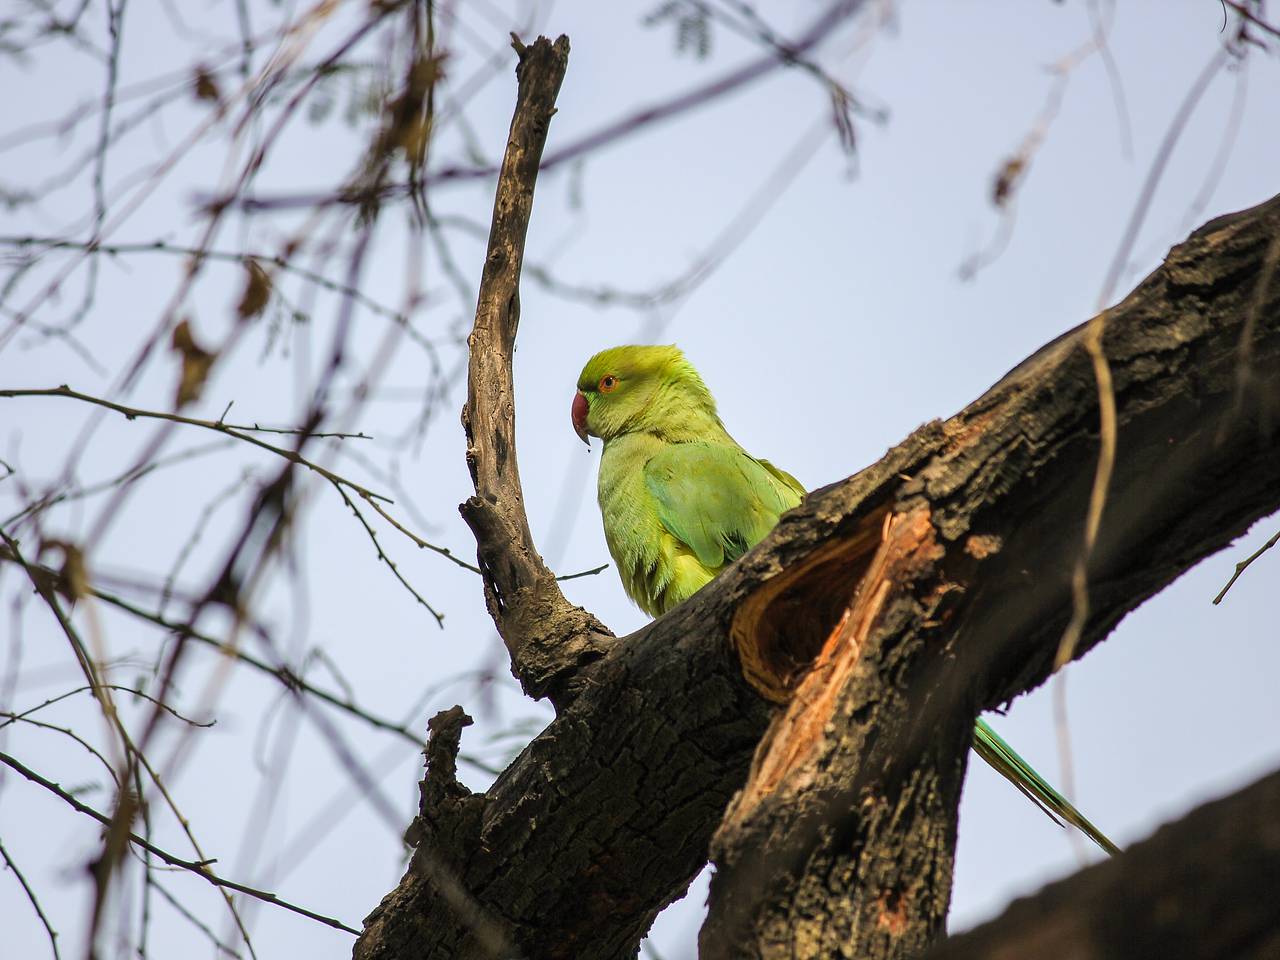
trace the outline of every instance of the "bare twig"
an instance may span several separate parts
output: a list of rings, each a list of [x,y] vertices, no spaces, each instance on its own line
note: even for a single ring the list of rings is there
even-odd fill
[[[116,100],[126,0],[107,0],[107,28],[110,38],[107,62],[107,72],[92,179],[93,199],[92,234],[95,239],[101,236],[107,213],[105,174],[111,141],[111,120]],[[81,301],[72,316],[61,326],[68,331],[78,325],[91,309],[96,291],[100,264],[97,256],[90,256],[88,266],[87,277]]]
[[[379,561],[389,568],[395,577],[414,599],[432,615],[438,626],[443,627],[443,614],[436,610],[408,581],[400,571],[397,565],[385,552],[377,536],[376,532],[340,484],[334,484],[340,496],[360,523],[375,548]],[[447,556],[447,552],[442,548],[437,548]],[[375,501],[367,501],[372,505],[376,507]],[[457,562],[456,558],[449,557]]]
[[[0,244],[21,249],[33,247],[95,252],[115,256],[156,253],[241,264],[267,264],[279,270],[296,276],[320,288],[352,299],[371,312],[404,326],[411,339],[429,353],[434,354],[435,345],[414,328],[405,314],[380,302],[362,291],[317,271],[299,265],[282,255],[201,248],[159,241],[130,243],[106,243],[78,241],[62,238],[34,236],[0,236]]]
[[[1226,63],[1231,52],[1225,47],[1217,52],[1192,84],[1165,132],[1107,273],[1098,300],[1098,311],[1087,324],[1082,341],[1092,366],[1098,394],[1099,416],[1099,451],[1085,521],[1085,530],[1071,576],[1072,615],[1060,639],[1053,666],[1059,672],[1054,689],[1055,726],[1059,745],[1061,792],[1069,799],[1074,796],[1074,765],[1070,741],[1065,676],[1060,669],[1073,659],[1091,612],[1088,573],[1108,498],[1116,458],[1117,436],[1117,414],[1113,377],[1103,344],[1110,312],[1105,309],[1129,260],[1157,187],[1182,131],[1211,81]],[[1072,839],[1079,859],[1084,860],[1084,842],[1073,832]]]
[[[607,569],[610,565],[606,563],[597,567],[571,574],[557,576],[556,580],[561,582],[589,576],[597,575]]]
[[[17,714],[10,711],[0,711],[0,717],[9,718],[0,724],[0,730],[13,723],[23,723],[33,727],[59,733],[76,742],[101,763],[114,783],[119,786],[117,773],[107,759],[99,750],[70,728],[34,719],[29,716]]]
[[[1107,272],[1098,300],[1100,310],[1089,323],[1084,342],[1094,367],[1099,393],[1101,425],[1100,450],[1086,521],[1083,546],[1072,576],[1073,614],[1061,640],[1055,662],[1059,668],[1070,660],[1089,614],[1087,567],[1098,534],[1115,457],[1115,404],[1108,362],[1102,349],[1107,313],[1101,309],[1110,300],[1128,261],[1139,230],[1144,222],[1157,186],[1175,146],[1191,115],[1212,80],[1227,62],[1229,51],[1225,48],[1218,51],[1195,80],[1166,131]]]
[[[0,843],[0,855],[4,860],[8,869],[12,871],[25,893],[47,933],[55,960],[60,960],[60,955],[57,943],[57,933],[52,927],[34,891],[1,842]]]
[[[112,478],[80,488],[51,491],[30,502],[20,510],[0,521],[0,528],[10,528],[29,516],[42,512],[60,504],[84,499],[119,486],[133,483],[147,475],[166,467],[193,459],[213,451],[223,449],[233,442],[229,439],[200,445],[160,458],[156,458],[141,466],[135,465]]]
[[[1182,222],[1181,231],[1188,232],[1200,221],[1214,193],[1222,181],[1241,129],[1247,97],[1249,73],[1241,63],[1237,72],[1231,106],[1217,150],[1203,181]]]
[[[204,504],[192,529],[166,573],[160,594],[159,609],[163,611],[171,598],[176,580],[202,537],[206,528],[220,507],[244,487],[252,475],[251,471],[246,470],[239,477]]]
[[[140,418],[164,420],[218,431],[256,445],[322,473],[320,469],[307,463],[293,453],[244,435],[248,433],[266,433],[314,438],[371,439],[368,435],[361,433],[332,433],[310,432],[303,428],[265,427],[258,424],[247,425],[226,423],[222,419],[212,420],[188,417],[183,415],[131,407],[105,399],[78,392],[64,384],[54,388],[10,389],[0,390],[0,397],[12,398],[42,396],[61,397],[78,400],[110,409],[131,420]],[[352,486],[350,481],[342,481]]]
[[[1098,535],[1115,458],[1115,403],[1109,367],[1102,345],[1108,315],[1103,308],[1110,300],[1127,264],[1140,229],[1172,152],[1191,115],[1212,80],[1227,62],[1231,52],[1224,48],[1216,53],[1194,81],[1166,131],[1107,272],[1098,300],[1099,311],[1089,322],[1083,342],[1093,364],[1099,393],[1101,427],[1099,456],[1087,514],[1082,548],[1072,575],[1073,614],[1061,639],[1055,661],[1058,668],[1070,661],[1089,615],[1087,568]]]
[[[547,170],[579,158],[655,124],[704,106],[762,78],[812,51],[842,22],[862,7],[864,0],[834,0],[787,49],[785,58],[772,49],[762,56],[715,79],[667,100],[644,107],[545,155],[540,161],[541,169]],[[343,191],[332,195],[309,194],[222,198],[218,201],[250,210],[283,210],[336,204],[367,203],[371,198],[358,192]],[[424,176],[418,181],[421,187],[489,179],[500,172],[491,166],[474,167],[447,167]],[[405,183],[380,187],[378,197],[407,194],[409,188]]]
[[[371,506],[399,531],[421,548],[432,550],[457,565],[476,573],[480,572],[478,568],[456,557],[448,548],[435,545],[414,534],[387,512],[379,503],[394,503],[392,499],[340,475],[292,450],[265,442],[247,432],[264,429],[255,425],[250,427],[133,407],[74,391],[64,384],[56,388],[40,389],[0,389],[0,397],[21,397],[44,396],[70,398],[101,406],[119,413],[128,419],[147,418],[194,426],[221,433],[271,452],[293,463],[307,468],[330,482],[354,511],[354,504],[344,493],[349,489]],[[308,433],[305,428],[281,429],[273,431],[308,437],[363,437],[363,434],[340,433],[336,434]],[[377,546],[377,537],[357,509],[356,514]],[[419,600],[440,620],[440,615],[419,595]],[[412,591],[394,566],[387,560],[399,579]],[[385,558],[379,545],[379,555]]]
[[[133,616],[174,632],[184,632],[189,638],[274,678],[288,689],[297,689],[322,700],[378,729],[397,734],[410,743],[422,746],[422,737],[404,724],[380,717],[361,707],[353,701],[316,686],[285,665],[273,666],[245,652],[156,613],[146,610],[115,595],[95,589],[93,594],[103,601]]]
[[[1013,232],[1016,215],[1016,197],[1037,155],[1043,146],[1059,114],[1073,75],[1080,65],[1096,54],[1101,58],[1111,85],[1121,137],[1122,152],[1128,157],[1132,149],[1129,116],[1123,89],[1108,43],[1113,7],[1104,18],[1091,2],[1088,13],[1093,27],[1090,39],[1067,53],[1049,67],[1051,84],[1034,122],[1015,151],[1001,163],[992,184],[990,200],[1001,214],[992,239],[963,261],[958,270],[961,280],[971,280],[977,273],[997,260],[1007,247]]]
[[[1236,13],[1244,20],[1260,28],[1280,39],[1280,28],[1262,19],[1250,10],[1246,4],[1235,0],[1220,0],[1224,6],[1229,8]]]
[[[1251,564],[1263,554],[1275,546],[1280,540],[1280,530],[1257,550],[1246,558],[1236,564],[1233,574],[1212,602],[1216,605],[1220,603],[1237,580]]]
[[[114,816],[107,823],[103,854],[94,864],[95,894],[90,933],[91,942],[96,934],[111,872],[125,848],[125,841],[132,836],[128,828],[135,809],[143,805],[142,790],[132,799],[120,791],[124,783],[131,775],[136,778],[139,765],[144,769],[166,802],[197,854],[204,860],[204,855],[187,819],[182,813],[158,773],[147,758],[145,749],[139,748],[121,720],[110,693],[119,686],[101,682],[95,664],[58,601],[53,585],[60,581],[52,581],[39,569],[26,562],[19,552],[17,543],[0,529],[0,538],[5,541],[9,557],[22,566],[68,639],[95,696],[100,703],[109,728],[118,738],[124,754],[123,767],[124,775],[115,775],[119,801]],[[166,712],[193,726],[209,726],[184,718],[165,702],[163,697],[171,675],[166,674],[159,699],[130,689],[154,705],[149,733],[162,712]],[[223,889],[223,898],[252,955],[253,951],[247,930],[230,895]],[[87,583],[73,586],[74,593],[88,592]],[[61,587],[67,586],[63,577]]]
[[[208,728],[217,724],[213,720],[202,722],[185,716],[169,704],[160,701],[156,698],[138,689],[118,684],[102,683],[101,688],[127,693],[148,701],[163,709],[175,718],[190,726]],[[6,712],[2,715],[12,718],[0,724],[0,730],[13,721],[23,719],[50,706],[75,695],[94,690],[89,686],[81,686],[54,697],[49,698],[37,705],[17,713]]]
[[[218,876],[208,868],[213,861],[190,861],[177,857],[134,833],[129,832],[127,838],[131,843],[153,854],[170,866],[190,871],[215,886],[225,888],[274,905],[334,928],[356,935],[360,932],[336,919],[315,912],[282,899],[272,892],[264,891]],[[29,780],[57,796],[74,809],[108,827],[112,827],[113,819],[83,803],[53,782],[46,779],[8,754],[0,752],[0,761]]]
[[[376,501],[368,500],[370,506],[389,523],[412,541],[420,548],[430,550],[444,557],[460,567],[474,573],[478,574],[482,572],[479,568],[457,557],[449,548],[436,545],[423,539],[408,529],[392,516]]]
[[[49,578],[43,569],[31,563],[22,555],[18,543],[1,528],[0,539],[4,542],[5,550],[3,555],[23,568],[35,590],[50,610],[71,647],[76,662],[98,702],[109,732],[115,732],[119,737],[122,749],[127,742],[127,738],[120,723],[109,688],[101,680],[97,666],[81,638],[59,602],[55,589],[67,589],[72,593],[76,589],[70,586],[61,575],[54,579]]]
[[[242,955],[233,948],[218,938],[215,933],[189,910],[148,872],[148,886],[153,889],[182,916],[205,935],[218,950],[238,959]]]

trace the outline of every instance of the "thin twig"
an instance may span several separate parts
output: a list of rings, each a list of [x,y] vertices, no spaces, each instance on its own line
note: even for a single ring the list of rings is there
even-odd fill
[[[199,427],[222,433],[271,452],[295,464],[308,468],[336,485],[349,487],[365,499],[377,499],[389,503],[393,502],[389,497],[376,493],[309,460],[295,451],[270,444],[246,432],[261,429],[255,426],[230,425],[217,421],[189,417],[178,414],[135,408],[73,390],[64,384],[55,388],[35,389],[0,389],[0,398],[32,397],[36,396],[61,397],[78,400],[110,409],[131,420],[139,418],[160,420]],[[285,431],[293,435],[320,438],[323,434],[309,433],[304,427]]]
[[[1132,249],[1172,152],[1192,113],[1213,79],[1225,64],[1231,53],[1224,47],[1214,55],[1192,84],[1169,125],[1146,177],[1143,186],[1107,272],[1099,297],[1099,311],[1087,326],[1082,342],[1092,362],[1097,383],[1100,412],[1100,450],[1087,514],[1082,548],[1072,575],[1073,613],[1060,641],[1054,667],[1059,668],[1071,660],[1089,615],[1087,568],[1097,538],[1115,459],[1116,435],[1116,409],[1109,365],[1102,346],[1108,313],[1102,309],[1110,299],[1128,262]]]
[[[130,467],[116,477],[76,489],[51,490],[41,497],[32,501],[19,511],[0,521],[0,527],[10,528],[30,515],[48,510],[59,504],[81,500],[118,486],[130,484],[155,471],[224,448],[233,442],[229,440],[214,441],[153,460],[143,465]]]
[[[473,573],[480,574],[481,570],[477,567],[457,557],[449,548],[436,545],[424,540],[405,527],[391,515],[377,502],[366,498],[372,508],[388,522],[403,534],[414,542],[420,548],[431,550],[448,559],[455,564]]]
[[[232,483],[219,492],[203,506],[194,526],[165,575],[159,599],[159,610],[164,611],[173,593],[175,583],[183,568],[199,543],[206,528],[221,505],[234,496],[243,488],[252,476],[252,472],[247,470]]]
[[[206,249],[161,241],[107,244],[37,236],[11,236],[0,236],[0,245],[23,248],[37,246],[49,249],[64,249],[96,252],[113,256],[154,253],[191,257],[246,265],[251,263],[268,264],[280,270],[297,276],[325,290],[353,298],[371,312],[405,326],[412,339],[429,352],[434,352],[435,346],[419,332],[411,327],[405,314],[381,303],[360,290],[351,288],[316,271],[298,265],[281,255]]]
[[[216,721],[201,722],[184,716],[171,706],[140,690],[119,684],[101,683],[100,688],[128,693],[146,700],[163,709],[182,722],[194,727],[208,728],[215,725]],[[87,684],[46,700],[42,703],[19,713],[3,713],[11,719],[0,724],[0,730],[16,720],[23,719],[54,704],[80,693],[94,690]]]
[[[607,569],[610,565],[606,563],[597,567],[572,574],[557,576],[555,579],[562,582],[579,578],[596,575]]]
[[[157,881],[148,874],[149,880],[149,886],[153,889],[189,922],[203,933],[217,949],[234,957],[241,958],[240,953],[219,939],[213,931],[183,905]]]
[[[107,29],[111,40],[107,62],[107,75],[92,177],[93,203],[92,235],[95,240],[101,237],[107,214],[105,178],[106,165],[111,143],[111,121],[116,99],[126,0],[107,0]],[[100,265],[97,256],[90,256],[88,266],[88,274],[82,299],[72,316],[61,326],[62,330],[69,331],[79,324],[92,308],[96,292]]]
[[[1007,247],[1013,233],[1016,217],[1016,198],[1060,113],[1072,76],[1080,65],[1096,54],[1102,59],[1111,86],[1120,130],[1122,152],[1127,158],[1132,150],[1129,117],[1123,90],[1108,44],[1112,16],[1103,17],[1090,2],[1089,13],[1093,32],[1089,40],[1068,52],[1049,67],[1052,82],[1034,122],[1015,151],[1002,162],[992,184],[991,201],[1001,215],[990,241],[963,261],[958,270],[961,279],[967,281],[998,259]]]
[[[101,681],[98,668],[61,605],[55,592],[55,586],[67,587],[60,573],[55,580],[48,577],[46,569],[28,562],[21,552],[18,543],[0,527],[0,538],[6,547],[0,554],[23,568],[35,590],[53,615],[70,646],[79,667],[100,706],[108,731],[115,730],[119,736],[122,748],[128,741],[119,719],[110,691]]]
[[[810,53],[842,23],[862,7],[866,0],[833,0],[787,48],[786,58],[771,49],[762,56],[692,89],[659,102],[641,107],[636,112],[613,121],[541,157],[540,170],[547,170],[585,156],[648,127],[705,106],[767,76],[776,69],[794,64],[795,60]],[[336,204],[363,204],[386,197],[408,194],[408,183],[381,185],[371,197],[369,191],[342,190],[329,194],[306,193],[248,197],[237,193],[208,199],[208,205],[234,206],[249,211],[280,211],[305,207],[321,207]],[[420,177],[419,186],[425,188],[494,178],[500,171],[492,166],[446,167]]]
[[[329,926],[358,936],[360,932],[336,919],[312,911],[282,899],[272,892],[264,891],[218,876],[208,868],[216,860],[190,861],[177,857],[130,831],[127,835],[130,842],[158,857],[170,866],[190,871],[215,886],[233,890],[264,902],[270,903]],[[0,752],[0,761],[31,781],[57,796],[74,809],[108,827],[112,826],[113,819],[83,803],[53,782],[46,779],[6,753]]]
[[[143,609],[115,595],[95,589],[94,596],[111,605],[138,618],[175,632],[184,632],[186,636],[261,672],[272,676],[288,689],[297,689],[320,699],[378,729],[397,734],[419,747],[423,745],[422,737],[404,724],[385,719],[369,712],[352,701],[312,684],[285,665],[273,666],[245,652],[155,613]]]
[[[226,423],[221,417],[217,420],[211,420],[188,417],[183,415],[130,407],[109,400],[77,392],[64,384],[54,388],[12,389],[0,390],[0,397],[14,398],[32,396],[56,396],[79,400],[104,407],[119,413],[131,420],[138,418],[166,420],[177,423],[202,427],[235,436],[239,433],[265,433],[294,436],[304,435],[310,438],[361,439],[373,439],[364,433],[323,432],[308,432],[305,428],[289,427],[265,427],[255,422],[251,425]],[[281,453],[280,449],[240,435],[238,438]]]
[[[207,862],[186,817],[182,813],[157,772],[149,762],[145,750],[146,740],[163,710],[195,726],[206,726],[181,716],[163,700],[171,675],[166,675],[159,698],[130,690],[153,703],[152,719],[143,741],[143,749],[137,746],[120,718],[110,692],[119,686],[101,682],[95,664],[61,606],[48,578],[41,575],[44,571],[29,564],[21,555],[16,542],[0,528],[0,535],[7,547],[7,554],[25,569],[34,587],[54,615],[67,638],[96,697],[100,702],[109,730],[114,730],[120,741],[124,757],[125,775],[116,777],[118,795],[121,799],[112,818],[103,821],[109,826],[103,838],[104,852],[94,865],[95,895],[90,931],[90,942],[96,936],[111,870],[125,848],[124,841],[135,836],[129,829],[132,807],[121,792],[122,784],[132,771],[135,778],[138,764],[144,768],[168,805],[202,862]],[[223,889],[223,898],[251,954],[256,957],[246,929],[232,897]],[[135,803],[142,804],[143,798],[140,790]]]
[[[1234,572],[1228,581],[1212,602],[1216,605],[1220,603],[1237,580],[1250,565],[1264,553],[1274,547],[1280,540],[1280,530],[1251,555],[1236,564]]]
[[[1086,516],[1084,536],[1071,575],[1072,615],[1060,639],[1053,666],[1059,676],[1054,689],[1055,723],[1058,736],[1063,795],[1070,799],[1074,794],[1074,768],[1068,727],[1064,666],[1072,660],[1091,613],[1088,572],[1108,497],[1117,452],[1117,406],[1111,368],[1103,346],[1109,311],[1103,308],[1110,300],[1130,255],[1166,166],[1180,136],[1208,86],[1227,61],[1229,51],[1225,47],[1213,57],[1192,84],[1165,132],[1107,273],[1098,300],[1098,311],[1085,328],[1082,343],[1089,357],[1096,382],[1099,410],[1099,452]],[[1075,838],[1078,856],[1083,857],[1081,840]]]
[[[0,711],[0,716],[8,718],[0,727],[5,727],[12,723],[19,722],[41,729],[62,734],[78,743],[88,752],[103,764],[112,780],[118,788],[119,784],[116,772],[105,756],[95,747],[71,729],[7,711]]]
[[[1221,0],[1224,6],[1230,8],[1245,20],[1251,23],[1276,37],[1280,39],[1280,29],[1257,16],[1243,3],[1233,0]]]
[[[305,437],[353,437],[368,438],[363,434],[339,433],[329,434],[308,432],[306,428],[266,428],[227,424],[219,420],[210,420],[128,406],[73,390],[64,384],[54,388],[0,390],[0,398],[12,398],[42,396],[74,399],[100,406],[121,414],[130,420],[139,418],[154,419],[198,427],[218,432],[269,451],[295,464],[306,467],[331,482],[351,508],[375,544],[380,556],[406,588],[427,608],[442,626],[443,616],[411,586],[381,549],[375,533],[344,492],[350,489],[420,547],[430,549],[466,569],[479,573],[478,569],[453,555],[449,549],[432,544],[412,533],[380,507],[377,501],[393,503],[391,498],[375,492],[304,457],[298,452],[268,443],[245,431],[267,431]]]
[[[432,606],[408,581],[399,570],[397,564],[385,553],[375,531],[341,485],[334,483],[335,487],[343,500],[361,524],[375,548],[378,559],[388,567],[396,578],[415,599],[422,606],[433,616],[439,626],[443,628],[443,615]],[[374,501],[366,500],[377,509],[377,505]],[[455,558],[449,557],[455,562],[465,565]]]
[[[123,783],[140,764],[145,768],[186,834],[197,854],[203,859],[204,855],[188,823],[142,749],[137,746],[121,720],[110,693],[117,686],[102,683],[94,662],[58,601],[53,584],[42,569],[34,567],[23,558],[15,541],[0,528],[0,536],[7,548],[7,556],[23,567],[36,590],[53,614],[72,647],[77,660],[101,706],[108,728],[118,735],[123,755],[124,776],[116,776],[117,795],[120,799],[114,817],[104,821],[108,827],[103,839],[103,854],[95,861],[92,873],[96,885],[89,939],[93,943],[101,917],[111,871],[126,847],[125,841],[134,835],[128,830],[134,804],[143,804],[142,793],[131,804],[122,790]],[[160,698],[144,697],[154,704],[148,735],[163,711],[178,715],[163,699],[170,677],[166,675]],[[223,889],[224,900],[251,953],[253,949],[248,934],[231,896]]]
[[[3,858],[7,866],[14,874],[23,888],[37,915],[47,932],[55,960],[60,960],[60,955],[57,944],[57,933],[52,927],[34,891],[0,841],[0,854]]]

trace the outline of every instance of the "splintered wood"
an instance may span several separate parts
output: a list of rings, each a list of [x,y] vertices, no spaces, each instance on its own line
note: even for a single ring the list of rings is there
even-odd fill
[[[816,547],[802,562],[792,565],[759,587],[740,604],[732,619],[729,634],[745,679],[762,697],[777,704],[788,702],[800,678],[809,670],[832,630],[847,613],[860,580],[882,542],[882,524],[890,515],[889,507],[878,507],[865,516],[850,534],[832,538]]]
[[[885,513],[879,546],[859,581],[852,599],[827,636],[812,665],[796,687],[785,709],[775,718],[757,750],[747,784],[726,815],[722,830],[749,818],[755,806],[785,782],[788,793],[802,791],[813,777],[812,761],[822,752],[824,737],[840,695],[859,663],[868,637],[878,624],[887,600],[895,590],[911,589],[920,571],[940,557],[928,506],[921,505],[903,514]]]

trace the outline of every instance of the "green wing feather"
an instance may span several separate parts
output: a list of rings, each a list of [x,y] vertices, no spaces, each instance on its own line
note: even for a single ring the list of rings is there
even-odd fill
[[[736,445],[710,442],[672,443],[646,463],[644,473],[646,486],[654,498],[658,518],[669,533],[690,548],[704,566],[715,570],[738,558],[774,528],[780,515],[798,503],[803,491],[792,477],[764,462],[752,458]]]
[[[794,476],[776,467],[767,460],[760,459],[756,461],[769,472],[772,477],[781,483],[794,495],[794,500],[788,504],[787,510],[798,504],[806,496],[806,490]]]
[[[1077,827],[1109,854],[1120,854],[1120,849],[1047,782],[982,719],[978,719],[975,724],[973,750],[996,771],[1006,778],[1056,822],[1065,821]]]

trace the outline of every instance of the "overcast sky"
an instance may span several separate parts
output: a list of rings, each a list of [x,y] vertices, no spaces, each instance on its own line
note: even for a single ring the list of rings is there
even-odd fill
[[[520,466],[533,533],[550,564],[568,574],[608,560],[593,492],[597,458],[572,433],[568,408],[581,364],[602,347],[641,340],[679,343],[707,380],[731,434],[814,488],[861,470],[923,422],[957,412],[1035,348],[1093,313],[1136,199],[1183,97],[1224,43],[1219,3],[1134,2],[1119,5],[1108,44],[1115,76],[1097,54],[1076,65],[1005,225],[989,201],[993,173],[1037,125],[1057,81],[1049,67],[1093,36],[1084,3],[902,3],[877,27],[866,13],[822,45],[817,59],[860,98],[854,155],[839,147],[824,87],[803,70],[780,70],[728,97],[543,175],[527,255],[564,283],[642,292],[664,286],[712,253],[714,267],[684,294],[650,310],[575,302],[526,282],[516,367]],[[1113,636],[1066,673],[1078,805],[1121,846],[1280,765],[1279,655],[1272,599],[1280,555],[1264,556],[1216,608],[1210,603],[1238,561],[1276,531],[1275,517],[1125,619]],[[171,774],[176,796],[220,871],[357,926],[404,869],[397,831],[413,814],[420,763],[413,746],[334,715],[402,817],[397,828],[361,802],[317,724],[281,704],[279,685],[195,652],[177,697],[194,714],[211,703],[218,727],[195,735]],[[464,751],[500,763],[548,721],[550,708],[520,698],[485,612],[477,577],[378,528],[409,583],[445,615],[443,630],[392,576],[330,486],[309,483],[292,562],[264,587],[259,611],[292,657],[319,648],[365,704],[424,730],[427,716],[458,701],[479,721],[463,735]],[[760,55],[752,43],[714,27],[705,59],[677,50],[674,22],[641,23],[659,3],[460,3],[448,33],[450,83],[462,85],[503,49],[507,30],[569,34],[573,47],[548,150]],[[1175,147],[1113,300],[1120,298],[1196,225],[1280,192],[1276,58],[1256,49],[1216,75]],[[414,429],[432,373],[429,352],[405,340],[353,426],[376,439],[345,444],[372,463],[326,452],[337,467],[395,497],[416,531],[470,559],[474,546],[454,507],[469,494],[456,383],[419,439]],[[174,359],[160,351],[129,394],[116,394],[119,371],[157,322],[181,278],[180,258],[138,255],[105,261],[80,336],[100,370],[59,342],[24,334],[0,352],[0,387],[71,386],[157,410],[170,408]],[[208,582],[255,489],[278,462],[239,447],[174,466],[133,494],[89,551],[90,569],[121,578],[169,569],[211,501],[225,492],[177,582],[196,589]],[[963,799],[951,928],[969,927],[1079,864],[1068,836],[981,764],[972,764]],[[264,322],[221,363],[194,415],[264,423],[294,422],[321,365],[340,304],[329,294],[290,305],[314,317],[272,339]],[[41,895],[69,957],[79,951],[91,889],[83,870],[96,834],[56,799],[9,773],[0,785],[0,839]],[[0,400],[0,455],[32,481],[51,482],[85,435],[77,476],[87,484],[124,470],[156,435],[154,425],[110,417],[82,436],[90,411],[63,400]],[[205,61],[237,39],[232,3],[181,10],[136,0],[125,11],[121,88]],[[24,709],[74,686],[76,672],[53,620],[29,595],[12,568],[0,571],[4,709]],[[361,289],[396,308],[414,274],[429,297],[419,321],[449,367],[470,315],[432,249],[416,260],[399,211],[380,221]],[[0,185],[31,185],[65,167],[81,172],[73,185],[5,215],[4,234],[87,234],[92,192],[79,154],[94,144],[94,124],[0,154]],[[110,233],[111,241],[199,242],[195,198],[213,192],[240,153],[220,130],[192,150]],[[9,91],[0,136],[101,95],[103,65],[61,42],[0,63],[0,84]],[[257,180],[260,193],[332,187],[356,162],[369,128],[343,122],[350,91],[333,82],[333,114],[292,125]],[[113,211],[125,211],[140,168],[165,160],[209,112],[187,99],[122,138],[105,173]],[[463,162],[468,139],[488,159],[501,153],[515,92],[508,64],[468,102],[465,125],[446,128],[436,163]],[[274,909],[249,909],[259,957],[345,956],[351,937]],[[1022,698],[992,724],[1053,781],[1060,775],[1049,687]],[[183,307],[200,337],[213,343],[230,331],[243,279],[236,267],[211,265]],[[94,779],[78,747],[43,731],[7,729],[1,747],[68,787]],[[108,651],[133,658],[113,679],[133,684],[157,656],[158,638],[102,606],[80,605],[77,624],[97,618]],[[565,593],[622,635],[645,622],[611,571],[565,583]],[[49,943],[12,874],[0,874],[0,911],[13,957],[43,956]],[[653,944],[664,958],[693,957],[706,891],[702,881],[655,926]],[[230,220],[214,246],[274,251],[302,214]],[[184,955],[204,938],[165,903],[154,905],[152,956]],[[433,212],[488,222],[492,184],[441,187]],[[103,496],[60,511],[47,533],[82,543],[103,519]],[[215,895],[194,877],[162,878],[221,935],[232,937]],[[371,363],[389,323],[364,308],[355,312],[354,370]],[[761,2],[758,12],[785,36],[799,33],[821,4]],[[5,302],[14,309],[40,297],[66,258],[24,275]],[[447,234],[467,285],[479,277],[481,243],[460,229]],[[365,6],[357,3],[319,31],[304,60],[324,56]],[[45,719],[98,733],[91,704],[71,702]],[[71,314],[82,287],[69,280],[47,304],[49,322]],[[998,254],[966,281],[960,268],[1005,232]],[[296,7],[249,5],[262,30]],[[174,454],[211,438],[177,431],[163,449]],[[191,855],[169,821],[155,825],[164,846]],[[0,484],[0,517],[22,503],[11,480]],[[328,666],[312,657],[309,677],[337,689]],[[462,780],[482,791],[490,776],[464,764]],[[479,687],[465,676],[495,667],[501,682]],[[321,262],[337,278],[346,257]]]

